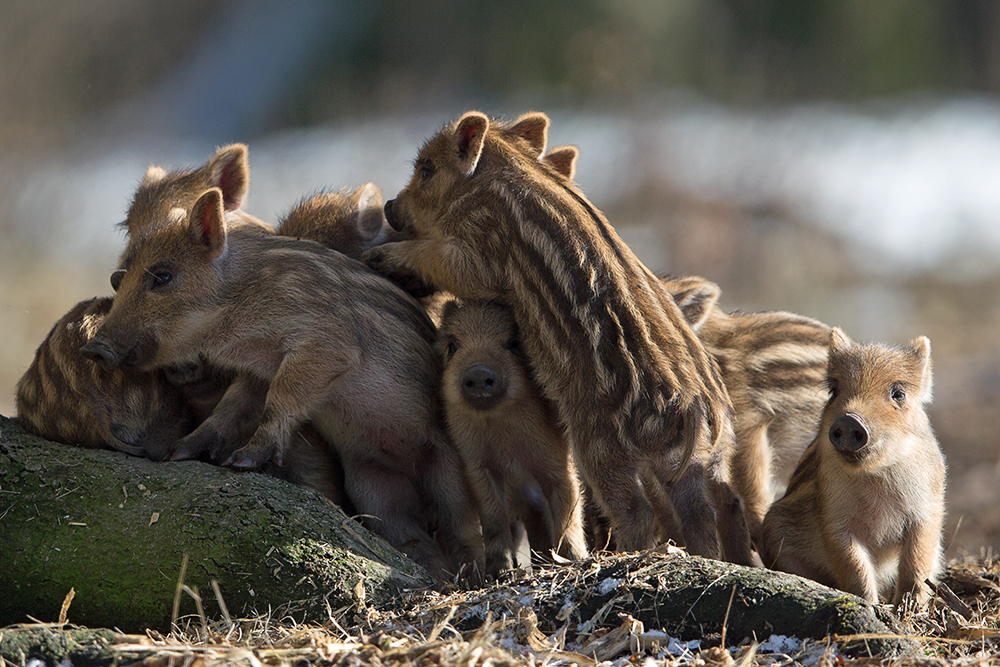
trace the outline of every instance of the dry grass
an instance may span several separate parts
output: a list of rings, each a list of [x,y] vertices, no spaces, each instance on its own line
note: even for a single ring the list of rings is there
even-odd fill
[[[850,638],[831,637],[819,642],[772,638],[727,647],[724,636],[689,642],[678,641],[628,615],[607,613],[608,604],[584,622],[568,622],[567,593],[575,587],[594,585],[591,575],[619,557],[601,554],[572,565],[534,567],[533,572],[485,589],[444,594],[424,591],[411,593],[390,609],[371,608],[360,597],[352,607],[330,609],[326,623],[303,625],[282,609],[250,619],[211,620],[196,615],[179,619],[169,636],[150,631],[146,636],[120,635],[110,649],[119,665],[150,667],[192,667],[232,665],[307,665],[344,667],[414,665],[422,667],[526,667],[658,665],[730,666],[855,665],[1000,665],[1000,562],[988,553],[976,559],[951,563],[937,594],[927,609],[901,609],[899,619],[921,649],[907,656],[850,658],[840,654],[839,646]]]

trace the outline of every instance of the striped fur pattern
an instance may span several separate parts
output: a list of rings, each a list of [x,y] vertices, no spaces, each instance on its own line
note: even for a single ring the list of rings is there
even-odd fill
[[[234,452],[226,463],[240,469],[257,468],[272,460],[280,464],[298,427],[308,421],[339,454],[344,470],[346,492],[358,512],[374,516],[367,525],[444,580],[459,566],[476,563],[482,552],[479,529],[459,461],[440,425],[437,395],[438,368],[434,350],[435,330],[416,301],[362,264],[317,244],[263,233],[246,225],[229,225],[224,213],[222,191],[210,188],[195,204],[186,220],[161,226],[138,242],[130,268],[123,276],[112,308],[93,340],[104,352],[103,363],[110,368],[124,365],[138,371],[184,366],[204,358],[211,367],[257,379],[269,385],[259,425],[246,446]],[[430,534],[433,527],[450,554],[446,555]]]
[[[876,602],[880,595],[898,605],[909,592],[922,604],[930,597],[924,580],[936,581],[943,564],[941,539],[944,516],[945,462],[925,411],[932,387],[929,339],[920,337],[901,348],[877,344],[856,344],[837,328],[832,329],[828,376],[830,395],[818,432],[795,471],[786,494],[770,508],[763,523],[765,565],[798,574]]]
[[[642,480],[653,480],[666,491],[682,523],[685,543],[694,553],[719,557],[719,535],[724,536],[725,557],[745,563],[751,559],[741,505],[728,485],[727,452],[732,443],[731,404],[717,368],[663,286],[624,244],[604,217],[564,174],[541,159],[547,138],[548,118],[533,112],[508,125],[471,111],[429,140],[418,155],[412,180],[385,209],[390,224],[413,239],[382,245],[366,253],[366,261],[390,277],[406,279],[413,274],[463,299],[500,299],[512,308],[532,370],[545,396],[554,402],[573,445],[577,465],[613,525],[619,548],[633,550],[653,546],[659,528]]]
[[[121,369],[107,371],[79,355],[79,349],[91,340],[111,309],[112,298],[94,298],[77,304],[57,322],[37,350],[31,365],[19,381],[16,390],[17,415],[29,431],[53,441],[90,448],[107,448],[156,460],[166,459],[171,444],[194,427],[196,415],[186,403],[180,389],[170,384],[160,372],[131,373]]]
[[[363,251],[395,232],[388,227],[383,213],[381,191],[370,182],[351,193],[341,192],[324,192],[305,199],[293,208],[281,221],[276,233],[303,241],[316,242],[354,259],[359,259]],[[267,384],[244,374],[236,374],[226,393],[223,404],[193,432],[180,441],[175,449],[172,459],[208,458],[218,463],[228,460],[235,450],[245,445],[257,426],[266,401]],[[240,225],[248,224],[245,218],[234,218],[233,213],[227,213],[227,221]]]
[[[725,312],[716,304],[721,292],[716,284],[699,277],[664,278],[663,283],[675,299],[708,351],[717,361],[734,406],[733,422],[736,438],[730,464],[733,486],[744,502],[750,530],[759,546],[761,522],[767,509],[786,484],[796,462],[815,436],[827,397],[826,377],[829,351],[830,327],[814,319],[787,312]]]
[[[188,433],[211,413],[232,377],[225,375],[204,375],[196,382],[176,386],[164,372],[132,372],[122,369],[107,370],[83,357],[78,350],[91,339],[111,308],[113,299],[104,297],[80,302],[59,320],[39,347],[32,363],[17,385],[16,402],[19,419],[29,431],[53,441],[89,448],[106,448],[157,461],[167,459],[176,441]],[[297,432],[288,456],[282,466],[270,465],[264,469],[269,474],[314,489],[350,512],[350,504],[343,491],[343,475],[338,460],[314,430],[304,427]],[[260,417],[251,417],[249,423],[254,424]]]
[[[381,189],[369,182],[351,193],[341,192],[323,192],[304,199],[284,216],[278,227],[277,234],[295,238],[314,241],[340,252],[359,261],[364,251],[397,236],[396,232],[385,222]]]
[[[112,306],[110,297],[81,302],[60,319],[38,349],[32,365],[19,383],[17,397],[19,417],[32,431],[56,441],[92,447],[106,447],[155,460],[168,458],[173,444],[207,414],[201,410],[218,397],[226,381],[194,364],[185,369],[168,369],[171,380],[198,379],[188,391],[168,382],[164,372],[134,373],[116,369],[108,372],[80,355],[79,349],[90,342]],[[227,209],[237,211],[249,187],[249,169],[246,145],[234,144],[221,148],[200,168],[169,172],[158,166],[150,166],[137,189],[123,225],[130,240],[110,281],[115,288],[131,261],[137,240],[167,220],[181,220],[203,191],[212,186],[222,187]],[[257,224],[253,218],[235,213],[240,219]],[[199,397],[191,403],[188,399],[192,391]]]
[[[515,566],[518,522],[525,526],[530,547],[545,558],[554,550],[567,559],[587,556],[582,513],[582,495],[569,445],[558,424],[554,407],[543,398],[530,376],[510,309],[498,303],[450,301],[444,305],[437,344],[443,363],[442,394],[448,431],[460,454],[476,498],[486,550],[486,576],[497,577]]]

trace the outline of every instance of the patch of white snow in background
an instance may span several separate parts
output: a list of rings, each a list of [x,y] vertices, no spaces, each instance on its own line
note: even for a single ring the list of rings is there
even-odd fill
[[[636,184],[663,182],[706,199],[781,207],[806,222],[821,225],[878,260],[874,270],[929,269],[963,251],[1000,263],[1000,102],[985,98],[878,107],[804,106],[747,112],[702,103],[665,105],[646,117],[553,112],[549,146],[572,142],[581,149],[576,180],[599,208],[607,208],[635,195]],[[74,149],[72,156],[56,155],[31,170],[14,163],[0,163],[6,181],[1,203],[18,236],[43,244],[57,257],[85,254],[112,262],[123,242],[114,224],[121,221],[136,185],[151,162],[169,168],[203,165],[215,147],[179,141],[157,146],[108,145]],[[370,180],[381,187],[386,199],[393,197],[410,176],[414,156],[424,140],[442,126],[441,117],[381,118],[363,123],[279,132],[250,143],[251,184],[246,209],[272,222],[303,197],[324,189],[354,188]]]
[[[655,148],[663,157],[662,165],[681,187],[709,199],[727,198],[748,205],[781,203],[799,212],[803,220],[819,222],[843,238],[884,254],[893,263],[928,267],[952,253],[986,244],[989,253],[1000,254],[1000,129],[1000,104],[990,99],[958,99],[935,104],[891,108],[810,106],[746,113],[716,107],[664,117],[660,122]]]
[[[694,653],[700,649],[701,645],[701,640],[681,641],[675,638],[670,637],[666,645],[662,648],[661,653],[670,655],[676,657],[683,657],[686,655],[693,658]]]

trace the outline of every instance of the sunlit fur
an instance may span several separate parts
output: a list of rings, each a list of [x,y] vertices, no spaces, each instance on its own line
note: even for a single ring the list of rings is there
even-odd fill
[[[816,320],[789,312],[724,312],[717,304],[721,292],[716,284],[699,277],[664,278],[663,283],[675,299],[708,351],[717,361],[734,406],[733,423],[737,441],[730,460],[733,487],[744,501],[751,532],[759,546],[761,525],[765,512],[787,482],[793,467],[816,434],[822,412],[828,397],[826,382],[829,349],[830,327]]]
[[[658,521],[642,486],[649,479],[666,489],[683,526],[684,541],[691,552],[718,557],[721,534],[725,557],[744,563],[751,559],[741,506],[729,486],[726,453],[732,442],[731,404],[714,361],[709,357],[666,290],[617,235],[605,218],[563,172],[542,160],[548,118],[535,112],[506,125],[471,111],[430,139],[418,153],[412,180],[386,208],[390,224],[414,238],[369,250],[365,260],[388,276],[405,281],[413,274],[463,299],[500,299],[512,308],[532,370],[545,396],[554,402],[573,445],[577,465],[613,524],[619,548],[632,550],[654,545]]]
[[[183,221],[197,199],[209,188],[219,188],[222,193],[225,210],[230,213],[232,224],[251,224],[267,231],[273,231],[271,227],[261,220],[246,213],[240,208],[249,188],[250,174],[247,147],[243,144],[232,144],[218,149],[205,165],[193,169],[168,171],[158,166],[150,166],[136,190],[125,220],[121,225],[128,234],[127,245],[119,260],[119,269],[127,269],[130,265],[137,247],[146,236],[164,225]]]
[[[558,424],[554,407],[542,397],[521,354],[518,334],[510,308],[491,302],[461,302],[453,300],[444,305],[437,346],[443,362],[442,395],[449,432],[463,460],[477,501],[486,549],[486,574],[495,577],[514,566],[518,521],[526,527],[530,547],[545,558],[553,549],[566,558],[582,558],[587,552],[582,522],[582,498],[570,447]],[[484,407],[471,401],[462,388],[470,368],[485,368],[495,374],[497,403]]]
[[[395,238],[398,234],[385,221],[381,191],[376,185],[369,183],[352,192],[323,192],[304,199],[286,214],[278,226],[277,234],[317,242],[342,253],[353,259],[359,259],[365,250]]]
[[[924,410],[932,389],[930,342],[921,336],[902,349],[878,344],[856,345],[836,327],[832,332],[828,374],[833,392],[822,418],[818,435],[802,457],[784,497],[774,504],[764,519],[764,564],[813,579],[876,602],[880,594],[897,605],[911,590],[919,603],[930,596],[924,580],[936,581],[942,567],[942,526],[944,518],[945,462]],[[831,444],[830,427],[839,417],[852,413],[866,427],[868,443],[855,454],[844,455]]]
[[[346,493],[359,513],[371,515],[366,524],[443,579],[459,565],[475,562],[482,549],[478,526],[458,460],[439,423],[434,328],[416,301],[362,264],[320,245],[265,233],[246,225],[228,225],[219,189],[210,189],[195,203],[186,222],[166,224],[144,235],[123,278],[110,313],[95,337],[112,351],[112,357],[139,370],[183,366],[204,359],[211,367],[258,379],[268,386],[259,425],[246,446],[233,453],[228,463],[241,468],[259,467],[273,458],[280,463],[297,428],[308,420],[325,441],[336,447],[344,468]],[[454,560],[454,565],[429,534],[433,525]],[[168,272],[172,279],[158,285],[156,276]]]

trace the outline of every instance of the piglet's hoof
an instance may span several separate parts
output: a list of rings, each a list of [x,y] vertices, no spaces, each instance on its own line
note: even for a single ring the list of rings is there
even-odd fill
[[[184,447],[178,447],[171,455],[169,460],[174,461],[190,460],[196,458],[195,454],[191,452],[191,451]]]
[[[282,464],[282,456],[279,454],[272,455],[270,450],[255,451],[249,447],[244,447],[234,452],[222,465],[237,470],[256,470],[261,468],[271,460],[279,468]]]

